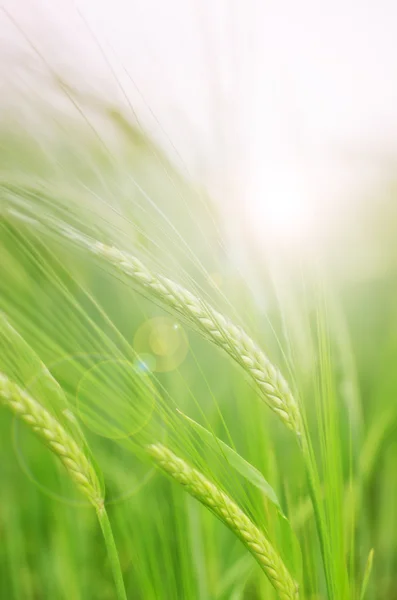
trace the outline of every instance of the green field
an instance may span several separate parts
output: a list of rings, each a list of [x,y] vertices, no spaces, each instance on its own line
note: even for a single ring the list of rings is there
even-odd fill
[[[183,166],[174,164],[131,118],[114,107],[84,99],[68,90],[73,115],[29,100],[33,123],[15,107],[1,125],[0,198],[0,426],[1,430],[0,545],[0,598],[6,600],[102,600],[126,597],[139,600],[290,600],[392,600],[397,597],[397,334],[394,190],[387,188],[356,223],[340,214],[325,249],[304,254],[268,247],[261,255],[248,238],[233,236],[224,213]]]

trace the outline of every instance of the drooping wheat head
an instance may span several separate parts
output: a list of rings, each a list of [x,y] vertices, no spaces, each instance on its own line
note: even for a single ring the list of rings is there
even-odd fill
[[[227,494],[221,490],[201,473],[192,467],[166,447],[159,443],[148,446],[147,450],[149,454],[160,468],[184,487],[187,492],[211,510],[244,544],[259,564],[278,593],[281,600],[297,600],[299,596],[298,587],[288,571],[281,558],[261,531]]]
[[[9,379],[4,373],[0,372],[0,401],[13,412],[15,416],[24,421],[46,444],[61,461],[71,477],[81,491],[97,510],[101,510],[104,502],[100,484],[94,469],[87,457],[72,437],[52,415],[38,402],[29,394],[17,384]]]
[[[248,374],[256,386],[261,396],[272,410],[276,413],[286,426],[300,438],[304,434],[302,416],[297,402],[287,382],[283,376],[253,339],[240,327],[236,325],[214,308],[206,301],[170,279],[149,269],[142,261],[132,254],[122,251],[116,247],[104,244],[63,223],[56,218],[50,218],[42,215],[41,218],[52,232],[80,245],[86,250],[104,260],[133,281],[133,282],[179,314],[197,329],[208,339],[228,353]],[[4,183],[0,184],[3,192],[11,193],[10,200],[15,203],[24,192],[24,187]],[[18,210],[11,209],[12,216],[21,218],[17,201],[16,206]],[[33,216],[30,220],[39,224]]]
[[[268,405],[280,418],[288,428],[295,432],[298,437],[303,433],[302,419],[298,405],[285,379],[260,348],[244,330],[234,324],[205,301],[199,298],[179,284],[161,275],[152,272],[137,258],[114,247],[107,246],[98,242],[94,243],[87,240],[85,245],[89,250],[110,262],[117,268],[154,296],[180,314],[200,330],[203,335],[228,353],[249,375],[259,389],[262,397]]]

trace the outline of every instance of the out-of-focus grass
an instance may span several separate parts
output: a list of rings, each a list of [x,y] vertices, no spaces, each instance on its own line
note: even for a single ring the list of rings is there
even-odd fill
[[[395,294],[397,279],[391,265],[367,278],[329,276],[326,261],[320,273],[302,268],[299,274],[282,261],[283,272],[272,272],[271,260],[256,274],[255,297],[249,277],[231,260],[223,224],[207,197],[182,174],[146,136],[115,109],[101,104],[86,106],[83,98],[75,97],[86,117],[79,122],[38,106],[36,129],[17,122],[1,131],[1,257],[0,308],[31,349],[27,356],[10,343],[3,343],[0,367],[14,370],[26,386],[39,386],[43,375],[32,357],[40,357],[63,388],[65,406],[47,393],[42,398],[64,423],[81,427],[104,474],[112,522],[129,597],[140,599],[249,599],[277,597],[260,570],[226,528],[177,487],[156,473],[141,451],[145,443],[165,439],[206,474],[217,480],[266,532],[301,586],[301,598],[359,599],[368,555],[374,547],[374,561],[365,599],[397,598],[395,521],[396,457],[395,365],[397,357]],[[114,598],[112,580],[95,520],[48,453],[29,432],[1,411],[0,598]],[[242,372],[180,319],[137,291],[74,244],[55,235],[59,223],[139,255],[149,265],[198,293],[247,329],[288,378],[303,404],[319,473],[319,487],[332,563],[327,565],[332,586],[328,592],[303,463],[295,440],[259,399]],[[196,433],[176,409],[202,424],[258,469],[277,493],[286,521],[268,499]],[[149,329],[148,353],[136,354],[136,336],[143,324],[160,316],[169,329]],[[175,349],[188,337],[188,352],[179,363]],[[156,355],[169,357],[168,370],[156,371]],[[186,332],[173,338],[170,332],[175,324]],[[266,297],[266,307],[257,300]]]

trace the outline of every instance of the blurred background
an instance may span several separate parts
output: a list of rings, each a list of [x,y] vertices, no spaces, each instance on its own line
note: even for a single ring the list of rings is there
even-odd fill
[[[365,255],[366,269],[379,268],[388,260],[376,242],[382,212],[389,225],[394,218],[391,191],[395,163],[397,131],[396,89],[397,57],[394,45],[394,24],[397,16],[394,2],[335,3],[328,5],[311,2],[207,2],[203,0],[160,2],[61,1],[15,0],[3,3],[1,30],[2,104],[15,107],[16,95],[39,99],[43,77],[52,72],[92,98],[117,104],[157,142],[179,169],[208,190],[220,209],[231,231],[243,229],[259,247],[270,233],[273,244],[328,245],[327,253],[343,254],[335,258],[339,268],[360,260],[360,235],[375,245]],[[62,111],[68,109],[81,121],[75,107],[63,99]],[[384,249],[394,235],[381,233]]]

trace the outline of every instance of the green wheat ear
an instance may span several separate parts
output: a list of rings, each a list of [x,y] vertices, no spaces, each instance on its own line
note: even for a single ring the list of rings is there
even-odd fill
[[[259,564],[276,590],[281,600],[298,600],[299,596],[297,583],[292,578],[282,560],[265,536],[241,509],[235,503],[231,498],[197,470],[192,467],[166,447],[161,444],[154,444],[147,447],[147,451],[161,469],[184,487],[186,491],[211,510],[243,543]]]
[[[60,460],[79,489],[96,509],[101,509],[104,502],[100,484],[94,469],[84,453],[72,437],[52,415],[24,390],[0,371],[0,399],[15,415],[26,423],[45,443]]]
[[[259,389],[262,397],[273,411],[277,414],[287,427],[299,437],[303,434],[302,419],[298,405],[286,381],[280,372],[271,362],[261,349],[243,329],[237,326],[207,303],[180,285],[165,277],[152,272],[137,258],[114,247],[107,246],[99,242],[92,242],[87,239],[82,239],[84,245],[93,253],[112,263],[117,268],[154,296],[186,318],[189,322],[198,328],[203,335],[225,351],[247,372]]]
[[[0,401],[13,412],[15,416],[24,421],[61,461],[72,479],[80,490],[94,507],[102,530],[115,582],[118,600],[127,600],[121,569],[111,527],[105,507],[103,495],[99,481],[95,471],[87,457],[72,437],[52,415],[38,402],[17,384],[9,379],[4,373],[0,372]]]

